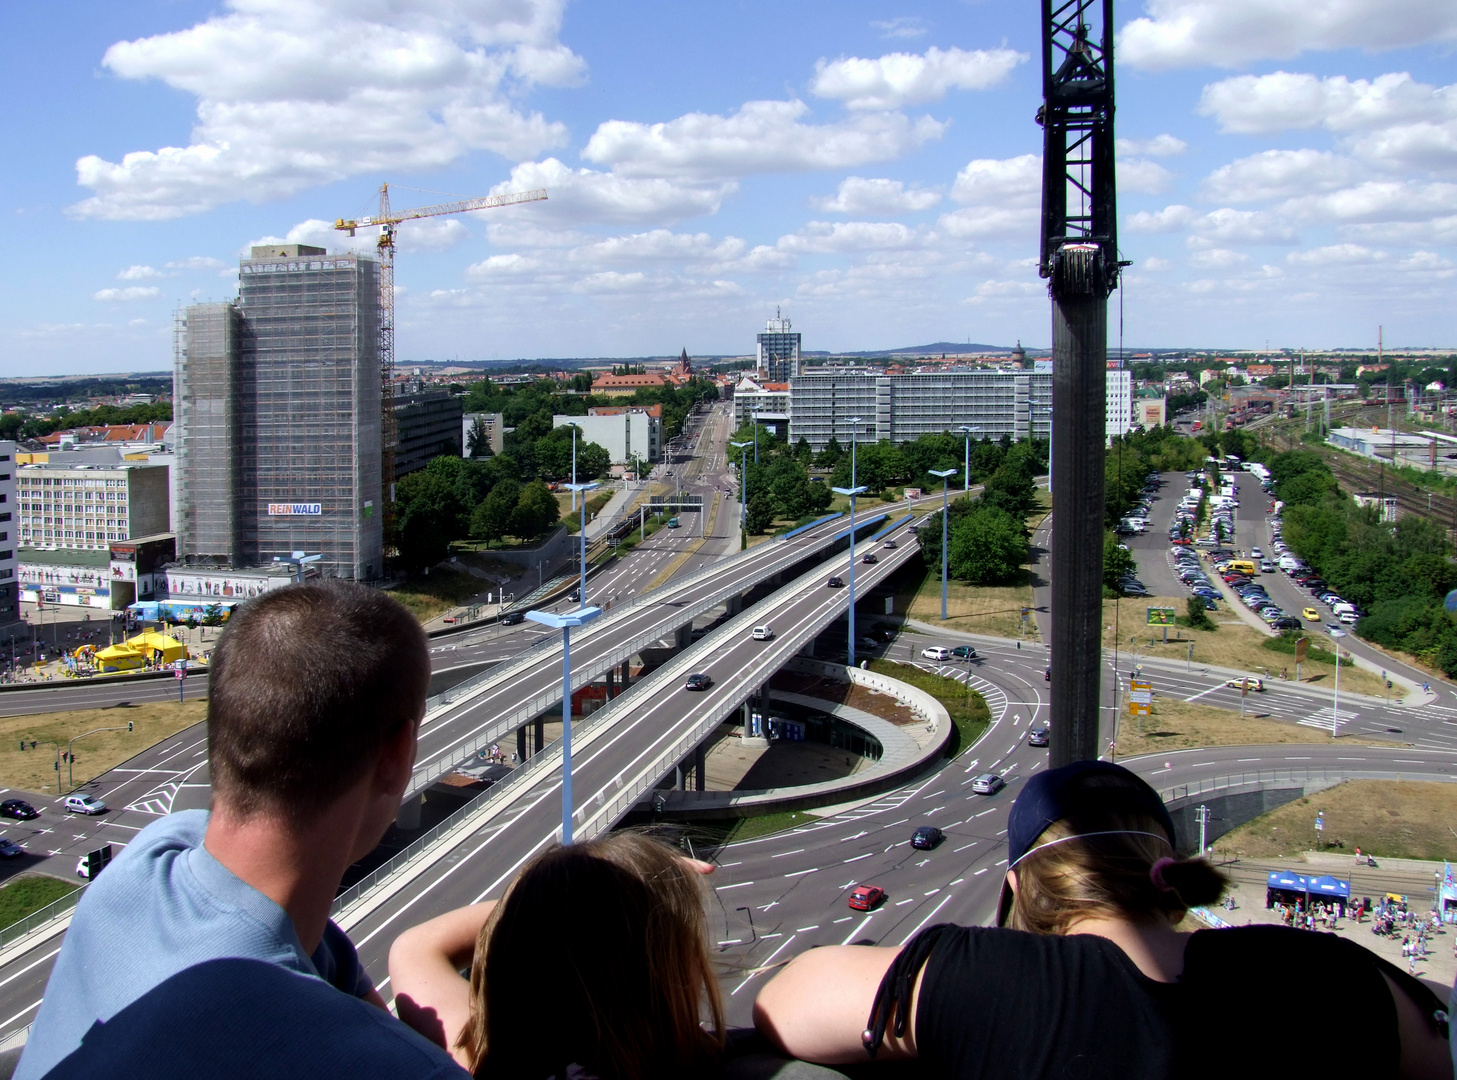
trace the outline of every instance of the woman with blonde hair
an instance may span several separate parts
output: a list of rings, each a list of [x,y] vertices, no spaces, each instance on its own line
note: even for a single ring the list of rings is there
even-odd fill
[[[673,849],[640,834],[626,833],[546,851],[527,864],[501,899],[453,911],[403,933],[391,948],[389,967],[399,1018],[446,1049],[475,1076],[538,1080],[589,1077],[599,1080],[660,1080],[693,1074],[713,1065],[721,1053],[724,1031],[722,1003],[709,960],[702,876],[713,868],[680,857]]]
[[[1426,986],[1349,940],[1273,926],[1183,932],[1177,928],[1188,908],[1217,901],[1226,882],[1206,861],[1177,855],[1173,822],[1156,792],[1128,769],[1095,760],[1033,774],[1015,801],[1008,821],[1008,864],[995,927],[930,926],[898,948],[852,946],[814,949],[798,957],[760,991],[755,1007],[756,1026],[783,1050],[805,1060],[833,1064],[916,1057],[937,1076],[960,1080],[984,1077],[1181,1080],[1269,1070],[1286,1061],[1308,1075],[1452,1078],[1444,1005]]]

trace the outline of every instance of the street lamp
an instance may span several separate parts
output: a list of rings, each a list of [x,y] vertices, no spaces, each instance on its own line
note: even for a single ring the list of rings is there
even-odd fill
[[[578,425],[573,422],[566,425],[572,429],[572,461],[571,482],[574,486],[577,481],[577,443]],[[576,491],[573,486],[573,497],[572,508],[575,513],[578,509]],[[579,525],[584,527],[585,523],[579,519]],[[584,511],[581,516],[585,517]],[[585,504],[583,499],[583,509]]]
[[[585,492],[600,487],[600,482],[594,481],[583,484],[573,483],[567,486],[573,493],[575,499],[577,494],[581,493],[581,510],[579,518],[580,558],[579,608],[585,609],[587,597],[585,579],[586,526],[585,499]]]
[[[295,583],[302,583],[308,564],[317,562],[324,558],[322,554],[307,555],[304,551],[293,551],[290,556],[274,556],[272,562],[286,564],[293,575]]]
[[[731,440],[730,445],[739,448],[741,452],[740,486],[741,492],[741,550],[747,546],[747,535],[746,531],[747,521],[746,503],[747,499],[747,480],[746,465],[747,447],[751,444],[747,441],[736,441]]]
[[[857,487],[858,482],[856,467],[856,454],[858,435],[858,426],[863,418],[857,416],[849,418],[852,428],[852,475],[851,488]],[[853,514],[853,498],[852,500],[852,516]],[[852,550],[853,548],[853,537],[852,539]]]
[[[954,468],[944,470],[929,470],[929,474],[943,479],[943,525],[941,546],[942,550],[941,585],[941,618],[943,622],[948,619],[947,604],[948,582],[948,546],[949,476],[954,474]]]
[[[958,429],[964,434],[965,444],[964,477],[964,489],[969,492],[970,483],[969,474],[969,445],[972,432],[981,430],[979,426],[974,426],[963,425]]]
[[[563,756],[562,775],[562,824],[561,843],[566,846],[572,843],[573,809],[571,739],[570,629],[584,625],[602,614],[602,609],[583,607],[566,615],[536,610],[526,612],[526,618],[553,629],[561,629],[563,637],[562,698],[562,752]]]
[[[758,437],[760,410],[754,409],[751,414],[754,428],[753,439],[755,464],[759,465]]]
[[[1331,637],[1335,640],[1336,668],[1335,674],[1332,725],[1332,738],[1335,739],[1338,735],[1339,713],[1339,684],[1340,662],[1340,650],[1339,639],[1347,636],[1346,632],[1334,626],[1329,632]]]
[[[849,667],[855,667],[855,559],[856,542],[855,527],[855,515],[856,497],[868,489],[863,487],[833,488],[834,493],[849,496],[850,502],[849,591],[848,628],[848,639],[847,658]]]

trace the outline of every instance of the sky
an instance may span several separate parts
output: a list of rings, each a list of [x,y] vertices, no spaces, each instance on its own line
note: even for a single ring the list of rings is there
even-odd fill
[[[0,377],[170,369],[173,314],[182,304],[235,297],[237,259],[262,240],[371,248],[373,237],[345,238],[332,221],[371,213],[386,181],[395,209],[543,187],[548,200],[402,224],[397,259],[397,361],[750,353],[766,320],[782,310],[810,350],[861,351],[944,341],[1048,346],[1051,308],[1037,271],[1040,183],[1040,4],[1030,0],[714,0],[695,4],[649,0],[70,0],[59,4],[0,4],[7,62],[0,70],[9,256],[0,267]],[[1131,264],[1110,307],[1110,345],[1223,349],[1374,347],[1381,326],[1387,347],[1456,346],[1457,166],[1456,0],[1146,0],[1116,9],[1120,247]]]

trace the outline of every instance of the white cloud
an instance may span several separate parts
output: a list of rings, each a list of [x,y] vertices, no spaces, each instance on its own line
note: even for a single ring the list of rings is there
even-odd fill
[[[1242,245],[1294,244],[1297,239],[1294,229],[1282,218],[1261,211],[1243,211],[1230,208],[1220,208],[1202,216],[1192,223],[1192,233],[1187,242],[1193,248],[1211,249],[1223,246]]]
[[[1116,164],[1118,187],[1120,191],[1131,193],[1161,194],[1171,186],[1174,177],[1172,173],[1156,162],[1131,157],[1119,159]]]
[[[571,252],[569,259],[573,264],[596,265],[619,263],[672,263],[678,265],[704,263],[725,264],[743,255],[747,245],[740,238],[728,237],[716,242],[708,233],[685,234],[657,228],[648,232],[605,238],[583,245]]]
[[[1412,222],[1457,213],[1457,184],[1394,180],[1390,181],[1371,181],[1325,194],[1294,197],[1283,204],[1282,211],[1294,217],[1329,223],[1353,223]]]
[[[1146,157],[1164,157],[1181,155],[1187,148],[1188,144],[1183,140],[1165,132],[1148,139],[1138,139],[1120,138],[1116,139],[1116,150],[1118,155],[1124,155]]]
[[[924,240],[922,234],[898,222],[810,222],[797,232],[780,238],[777,245],[780,250],[793,253],[820,254],[896,250],[903,250],[921,246]]]
[[[1127,217],[1124,223],[1126,230],[1135,233],[1170,233],[1184,230],[1196,219],[1197,213],[1190,207],[1180,204],[1173,204],[1159,211],[1139,211]]]
[[[951,89],[982,90],[1002,83],[1017,65],[1026,61],[1029,56],[1006,48],[983,50],[940,49],[933,46],[924,54],[890,53],[874,59],[854,57],[818,61],[811,89],[816,96],[844,101],[848,108],[860,110],[889,110],[941,100]]]
[[[1327,267],[1335,265],[1363,265],[1386,261],[1387,253],[1361,245],[1347,243],[1291,252],[1286,257],[1286,261],[1293,265]]]
[[[129,152],[117,163],[88,154],[77,161],[78,182],[95,193],[69,209],[77,217],[155,221],[201,212],[231,201],[276,199],[355,175],[388,172],[395,175],[447,165],[472,150],[485,149],[519,161],[566,142],[566,126],[520,110],[513,95],[534,85],[573,86],[583,78],[584,63],[557,41],[564,0],[469,0],[440,4],[419,0],[393,0],[364,7],[328,0],[229,0],[228,11],[181,31],[114,44],[102,64],[122,79],[155,79],[198,98],[190,144]]]
[[[941,192],[912,187],[908,189],[902,181],[885,179],[869,179],[851,176],[842,181],[833,197],[810,200],[812,205],[824,212],[863,215],[889,216],[926,210],[938,205],[942,199]]]
[[[961,239],[981,239],[992,237],[1025,236],[1033,234],[1037,226],[1038,212],[1036,207],[1023,206],[1006,209],[987,207],[970,207],[942,215],[937,221],[937,228],[949,235]]]
[[[333,222],[316,219],[308,219],[295,225],[283,236],[268,235],[252,240],[240,248],[239,256],[248,259],[251,247],[284,244],[298,244],[321,247],[331,251],[345,251],[372,252],[375,247],[373,239],[362,234],[350,238],[346,233],[335,230]],[[230,267],[224,269],[224,277],[233,271]]]
[[[1311,4],[1301,0],[1147,0],[1147,15],[1126,23],[1116,42],[1120,63],[1150,70],[1217,65],[1234,67],[1258,60],[1288,58],[1309,50],[1361,49],[1371,51],[1457,39],[1457,4],[1431,0],[1333,0],[1324,4]]]
[[[778,173],[853,167],[897,158],[944,134],[947,125],[925,116],[913,121],[901,113],[879,113],[855,116],[837,123],[818,125],[800,122],[810,109],[803,101],[748,101],[731,117],[693,112],[667,122],[651,124],[614,120],[599,125],[582,152],[583,159],[611,167],[619,175],[633,177],[725,178],[757,173]]]
[[[908,39],[922,36],[928,31],[923,21],[920,17],[910,16],[901,16],[885,20],[875,20],[870,23],[871,27],[881,32],[882,37],[896,39]]]
[[[194,256],[183,259],[171,261],[165,264],[167,269],[177,271],[192,271],[224,268],[225,264],[220,260],[207,256]]]
[[[134,281],[157,280],[166,276],[150,266],[135,264],[117,273],[117,280]]]
[[[1352,182],[1358,170],[1350,160],[1335,154],[1311,149],[1294,150],[1268,150],[1236,161],[1216,169],[1203,183],[1204,193],[1213,201],[1243,203],[1338,189]]]
[[[521,215],[521,226],[528,220],[572,224],[599,222],[661,223],[716,213],[725,197],[736,189],[736,181],[699,181],[625,176],[618,171],[606,172],[584,168],[574,170],[553,157],[541,161],[524,163],[513,168],[510,179],[492,189],[492,194],[545,187],[549,193],[548,200],[504,212]],[[491,218],[504,211],[481,212]]]
[[[1221,248],[1210,248],[1196,251],[1190,254],[1189,262],[1191,266],[1202,269],[1224,269],[1243,264],[1249,262],[1249,256],[1229,249]]]
[[[161,295],[160,290],[153,286],[132,286],[123,288],[107,288],[99,290],[92,295],[94,300],[106,302],[126,302],[153,299]]]
[[[976,159],[958,172],[951,194],[952,200],[964,204],[1010,206],[1036,206],[1040,203],[1042,176],[1041,155],[1027,154],[1007,159]]]
[[[1151,256],[1140,261],[1136,264],[1140,269],[1151,272],[1163,272],[1171,269],[1174,265],[1172,261],[1156,256]]]

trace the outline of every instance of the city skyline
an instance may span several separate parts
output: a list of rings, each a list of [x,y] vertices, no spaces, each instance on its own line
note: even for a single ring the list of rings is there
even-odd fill
[[[174,307],[234,297],[238,255],[261,240],[345,247],[333,218],[367,214],[386,180],[396,207],[541,186],[549,201],[401,226],[398,361],[696,354],[744,355],[780,304],[809,352],[887,348],[942,339],[1047,346],[1051,319],[1035,261],[1040,163],[1038,5],[817,3],[698,11],[653,2],[622,10],[556,1],[456,5],[234,2],[82,4],[65,23],[20,5],[0,14],[11,41],[9,143],[27,148],[8,172],[12,243],[28,250],[6,270],[2,376],[167,369]],[[1328,12],[1235,0],[1213,7],[1187,0],[1155,0],[1119,11],[1120,238],[1131,267],[1120,295],[1125,341],[1233,349],[1374,346],[1378,324],[1394,348],[1449,345],[1457,234],[1457,94],[1439,68],[1457,29],[1457,4],[1359,0]]]

